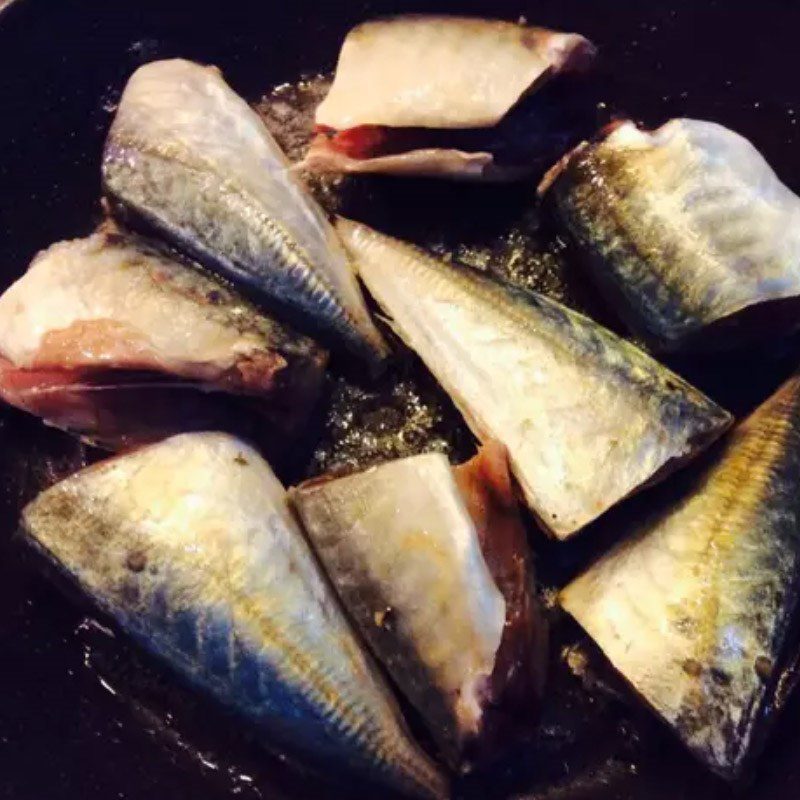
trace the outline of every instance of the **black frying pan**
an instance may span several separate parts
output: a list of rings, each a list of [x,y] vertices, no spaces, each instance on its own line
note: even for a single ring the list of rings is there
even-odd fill
[[[796,32],[800,26],[800,5],[768,0],[756,4],[703,0],[690,3],[620,0],[578,0],[425,2],[351,1],[239,2],[16,0],[0,12],[0,283],[3,287],[23,271],[35,251],[55,240],[87,233],[99,217],[99,158],[111,108],[128,74],[143,61],[178,55],[220,65],[233,87],[254,101],[270,86],[332,67],[340,39],[351,24],[368,16],[405,11],[455,11],[513,18],[524,13],[532,23],[582,32],[601,45],[606,70],[599,100],[651,124],[676,115],[705,117],[727,124],[752,139],[795,192],[800,190],[800,86],[796,78]],[[358,796],[356,787],[332,788],[265,752],[232,720],[183,689],[119,637],[86,620],[86,610],[51,587],[14,547],[0,552],[0,797],[16,800],[143,800],[147,798],[312,798]],[[723,800],[793,800],[800,796],[800,697],[790,701],[749,783],[728,788],[695,764],[649,714],[606,692],[586,692],[564,666],[559,649],[582,639],[570,623],[557,620],[553,677],[539,741],[516,753],[490,776],[466,781],[461,796],[489,799],[514,794],[553,800]],[[354,210],[398,233],[452,250],[463,241],[477,249],[528,214],[532,190],[467,190],[378,182],[350,199]],[[0,411],[0,538],[11,540],[21,503],[87,457],[80,444],[4,407]],[[765,397],[800,361],[800,347],[791,342],[734,357],[672,364],[720,402],[740,414]],[[642,496],[573,546],[535,542],[544,581],[558,586],[647,501]],[[577,305],[593,305],[566,258],[556,259],[541,288],[563,292]],[[400,368],[430,391],[436,391],[413,362]],[[464,438],[442,400],[452,441]],[[378,388],[365,424],[382,409]]]

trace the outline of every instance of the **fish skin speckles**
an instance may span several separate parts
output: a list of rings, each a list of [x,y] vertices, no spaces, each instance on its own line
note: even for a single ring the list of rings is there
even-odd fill
[[[252,723],[272,746],[285,747],[318,767],[421,797],[441,799],[448,796],[444,777],[409,737],[392,695],[357,641],[288,506],[284,490],[258,452],[233,437],[215,433],[181,435],[88,468],[44,492],[23,511],[22,524],[25,536],[137,641],[188,680]]]
[[[707,464],[683,486],[678,499],[666,497],[621,545],[601,559],[561,592],[561,604],[585,629],[638,694],[672,727],[675,733],[696,756],[724,778],[736,778],[761,746],[770,718],[770,708],[781,681],[797,608],[800,571],[800,504],[797,487],[800,476],[800,377],[795,376],[728,436]]]
[[[545,530],[560,539],[568,538],[631,493],[662,477],[706,448],[730,425],[731,416],[691,386],[632,345],[583,316],[543,296],[515,291],[471,270],[440,263],[415,248],[356,223],[340,219],[338,227],[357,264],[365,284],[390,318],[400,337],[418,353],[481,440],[495,439],[508,448],[512,469],[530,507]]]

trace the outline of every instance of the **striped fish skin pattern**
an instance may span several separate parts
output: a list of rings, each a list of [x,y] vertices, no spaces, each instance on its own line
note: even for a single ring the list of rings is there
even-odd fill
[[[190,682],[211,695],[262,731],[268,744],[288,749],[315,765],[413,795],[432,798],[447,797],[445,782],[435,766],[410,739],[391,693],[359,645],[288,506],[283,488],[258,453],[234,437],[216,433],[184,434],[88,468],[44,492],[23,511],[22,526],[28,538],[132,637]]]
[[[695,755],[723,777],[736,777],[758,750],[768,726],[771,705],[785,662],[797,607],[800,572],[800,495],[796,492],[800,470],[800,376],[795,376],[730,434],[708,465],[694,477],[677,502],[662,506],[625,541],[562,591],[561,604],[586,630],[630,684],[669,725]]]
[[[102,168],[104,189],[116,210],[129,222],[153,229],[273,310],[281,311],[302,331],[311,332],[370,361],[379,363],[389,351],[371,320],[345,252],[325,214],[292,171],[291,165],[255,112],[225,82],[217,69],[177,59],[149,63],[136,71],[127,84],[106,143]]]
[[[601,141],[580,146],[555,172],[551,191],[558,217],[583,254],[590,274],[635,332],[663,351],[727,349],[746,342],[797,328],[800,313],[800,199],[781,182],[764,158],[748,140],[717,123],[688,119],[674,119],[652,133],[639,130],[630,121],[617,126]]]
[[[571,536],[633,492],[661,478],[702,451],[730,426],[730,415],[690,385],[637,348],[587,318],[541,295],[513,290],[471,270],[441,263],[414,248],[352,221],[340,220],[337,224],[369,290],[387,314],[401,338],[417,352],[457,406],[480,441],[497,440],[507,447],[512,469],[529,506],[545,531],[562,540]]]

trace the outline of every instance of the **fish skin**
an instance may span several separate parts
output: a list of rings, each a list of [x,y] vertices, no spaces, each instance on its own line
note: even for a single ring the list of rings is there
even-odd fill
[[[294,173],[290,163],[255,112],[225,82],[217,69],[177,59],[153,62],[139,68],[128,81],[106,142],[102,169],[104,189],[116,211],[130,221],[152,227],[228,280],[252,293],[264,305],[287,314],[301,329],[315,332],[377,364],[388,354],[387,346],[371,320],[345,252],[327,218]]]
[[[176,672],[259,727],[270,743],[292,749],[315,763],[423,797],[447,797],[445,779],[409,737],[391,693],[360,648],[288,506],[284,490],[264,460],[250,447],[224,433],[185,434],[88,468],[43,493],[23,510],[22,527],[30,541],[50,558],[135,640],[169,664]]]
[[[638,130],[632,122],[619,123],[599,142],[582,144],[548,179],[557,216],[585,256],[588,271],[617,308],[629,327],[662,351],[727,349],[745,342],[796,329],[800,314],[800,199],[782,184],[761,154],[746,139],[716,123],[677,118],[651,133]]]
[[[258,399],[260,410],[288,434],[306,416],[320,393],[328,353],[314,342],[269,318],[214,277],[159,250],[142,238],[108,227],[86,238],[57,243],[36,256],[27,272],[0,297],[0,396],[11,404],[109,447],[150,440],[156,430],[163,435],[190,429],[188,409],[169,410],[181,394],[210,420],[217,416],[214,398],[189,400],[189,393],[226,393]],[[122,410],[146,391],[145,412],[155,429]]]
[[[497,439],[508,448],[512,469],[529,506],[546,532],[565,540],[638,488],[660,479],[709,445],[731,424],[730,414],[637,348],[583,316],[541,295],[513,290],[471,270],[440,263],[415,248],[345,219],[337,224],[370,292],[392,319],[396,332],[417,352],[454,401],[479,440]]]
[[[670,726],[687,747],[712,770],[729,780],[738,777],[764,740],[772,698],[778,688],[797,609],[800,568],[800,503],[796,489],[800,472],[800,377],[795,376],[729,435],[709,463],[685,486],[677,500],[661,505],[621,544],[563,590],[560,603],[588,632],[627,681]]]
[[[484,697],[504,631],[506,604],[487,567],[474,523],[463,501],[447,457],[437,452],[387,462],[351,476],[312,480],[290,491],[290,497],[310,540],[347,609],[377,657],[424,718],[436,742],[451,764],[458,766],[465,740],[481,733]]]

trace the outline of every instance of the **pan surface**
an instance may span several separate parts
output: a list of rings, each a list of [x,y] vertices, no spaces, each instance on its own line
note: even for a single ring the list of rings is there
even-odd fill
[[[755,5],[708,0],[683,3],[654,0],[485,0],[481,2],[391,2],[387,0],[194,2],[154,0],[121,3],[80,0],[0,0],[0,289],[22,273],[34,252],[56,240],[86,234],[99,219],[99,160],[103,140],[121,87],[132,70],[145,61],[177,55],[219,65],[233,87],[254,102],[273,88],[332,68],[343,33],[358,20],[387,13],[446,11],[505,17],[582,33],[597,42],[605,58],[597,97],[599,118],[623,110],[650,125],[678,115],[718,120],[751,138],[790,187],[800,192],[800,91],[794,69],[800,5],[772,0]],[[19,507],[41,488],[79,466],[90,454],[72,440],[7,407],[0,412],[0,798],[23,800],[143,800],[147,798],[356,798],[357,789],[326,785],[257,746],[237,723],[186,691],[73,599],[54,588],[13,542]],[[458,791],[463,798],[519,797],[560,800],[793,800],[800,796],[800,697],[791,698],[750,779],[741,787],[728,787],[710,776],[674,743],[668,732],[612,685],[586,688],[567,665],[594,654],[574,626],[557,618],[553,674],[540,736],[489,775],[468,780]],[[532,213],[533,188],[481,189],[373,181],[332,200],[369,222],[496,272],[507,272],[511,259],[524,265],[511,278],[558,296],[615,324],[570,266],[569,254]],[[458,456],[472,445],[450,405],[411,358],[381,385],[363,387],[335,377],[330,386],[334,410],[321,427],[321,443],[286,480],[341,460],[376,457],[344,437],[336,414],[354,408],[360,427],[372,430],[389,456],[396,441],[380,432],[412,425],[417,449],[436,445]],[[800,363],[797,340],[729,357],[670,363],[738,415],[765,397]],[[647,500],[641,496],[571,546],[534,540],[544,583],[557,587],[578,570]],[[285,86],[276,95],[291,107],[298,94]]]

